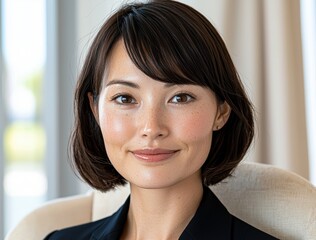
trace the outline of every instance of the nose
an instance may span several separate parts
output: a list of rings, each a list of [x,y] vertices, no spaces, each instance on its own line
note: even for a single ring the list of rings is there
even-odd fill
[[[150,140],[154,140],[158,138],[163,138],[167,136],[169,134],[168,125],[166,114],[165,110],[160,106],[149,106],[144,109],[142,115],[139,117],[141,118],[140,123],[141,123],[140,128],[140,134],[142,138],[147,138]]]

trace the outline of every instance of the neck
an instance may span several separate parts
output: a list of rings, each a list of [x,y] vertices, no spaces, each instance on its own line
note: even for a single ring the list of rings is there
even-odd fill
[[[185,228],[193,217],[198,207],[203,195],[203,186],[199,177],[196,181],[188,180],[167,188],[157,189],[143,189],[131,184],[131,198],[127,221],[123,235],[123,239],[178,239]]]

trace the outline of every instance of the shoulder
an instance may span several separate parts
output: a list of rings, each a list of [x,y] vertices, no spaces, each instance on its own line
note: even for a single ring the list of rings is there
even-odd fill
[[[239,239],[241,238],[247,240],[245,239],[267,240],[273,240],[278,239],[252,226],[236,217],[232,215],[232,235],[233,239]]]
[[[211,190],[207,187],[205,187],[203,197],[201,202],[193,218],[185,230],[184,234],[182,239],[207,239],[211,236],[217,239],[237,239],[250,240],[254,239],[259,240],[269,240],[276,239],[268,234],[254,227],[231,214]]]
[[[52,240],[75,239],[79,240],[90,239],[93,233],[104,224],[108,224],[110,222],[109,218],[106,218],[101,220],[84,224],[66,228],[59,230],[57,230],[49,234],[44,240]]]

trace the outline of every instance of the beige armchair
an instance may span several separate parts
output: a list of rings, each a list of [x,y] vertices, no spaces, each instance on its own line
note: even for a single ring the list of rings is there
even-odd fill
[[[243,163],[237,168],[232,177],[211,188],[218,197],[231,213],[250,224],[280,239],[316,240],[316,188],[307,181],[299,176],[295,174],[267,165],[251,163]],[[72,197],[55,200],[46,204],[27,215],[7,236],[4,240],[20,240],[31,239],[33,240],[42,239],[52,230],[96,220],[109,215],[118,209],[118,208],[125,200],[129,193],[129,186],[105,193],[101,193],[96,191],[92,191],[85,195],[80,195]]]

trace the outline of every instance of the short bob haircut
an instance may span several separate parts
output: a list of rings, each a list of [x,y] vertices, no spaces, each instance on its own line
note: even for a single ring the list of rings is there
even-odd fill
[[[231,108],[231,114],[225,126],[219,130],[214,132],[210,152],[201,170],[204,185],[214,185],[229,176],[244,156],[252,141],[254,134],[253,108],[246,94],[230,56],[222,39],[212,24],[201,14],[189,6],[175,1],[165,0],[156,0],[143,3],[126,4],[116,11],[103,25],[97,34],[89,50],[79,77],[75,95],[75,125],[71,140],[70,148],[73,162],[73,166],[85,181],[94,188],[105,191],[127,182],[114,168],[107,155],[101,131],[90,108],[88,95],[92,92],[97,105],[98,98],[104,79],[104,74],[111,50],[118,40],[123,39],[126,48],[129,56],[135,65],[144,73],[155,80],[167,83],[199,85],[208,88],[214,92],[219,102],[226,101]]]

